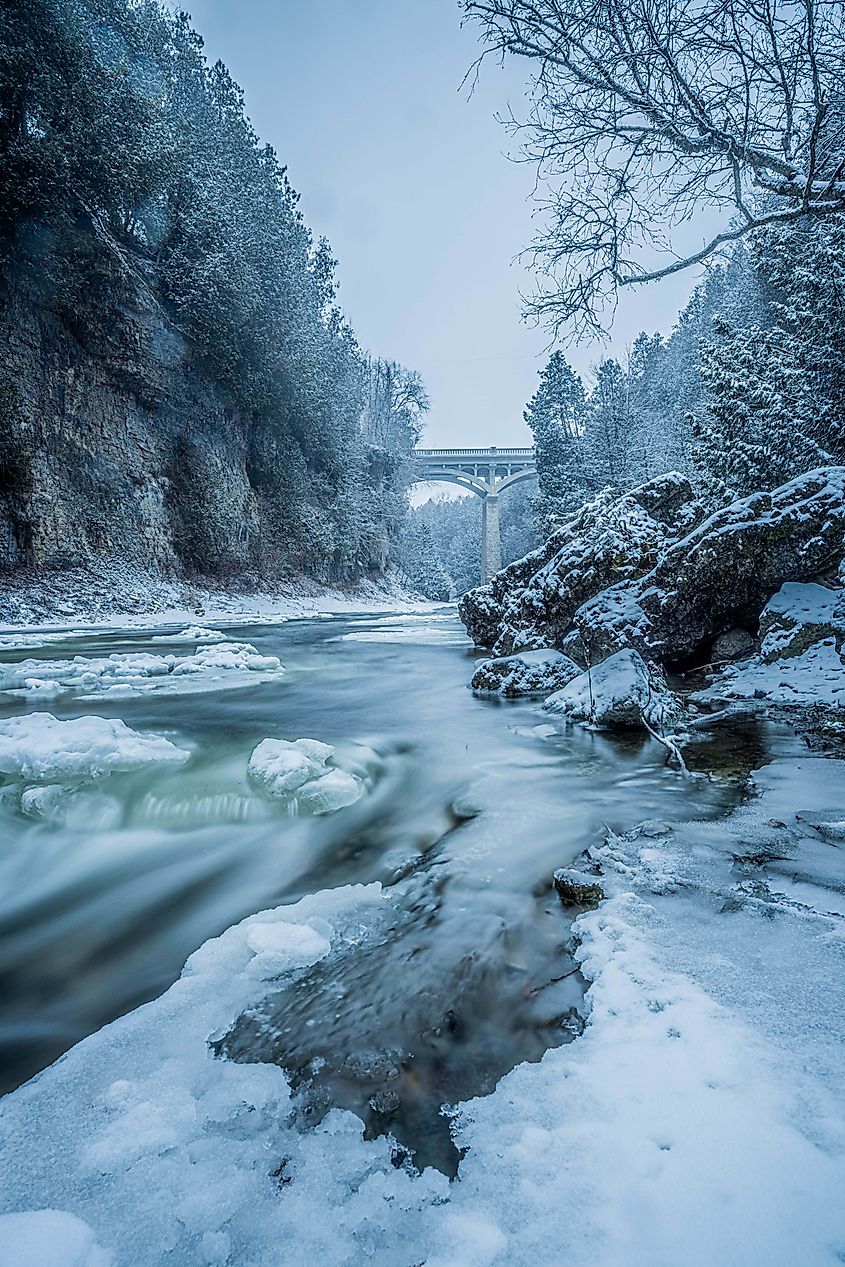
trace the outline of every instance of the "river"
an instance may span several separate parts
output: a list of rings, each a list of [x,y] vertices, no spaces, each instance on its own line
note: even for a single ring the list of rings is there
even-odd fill
[[[550,722],[533,703],[478,699],[467,688],[475,657],[453,608],[426,614],[335,616],[226,629],[226,636],[282,659],[285,675],[238,688],[171,693],[144,690],[83,701],[74,690],[43,700],[10,689],[0,692],[0,717],[38,708],[65,719],[96,713],[165,736],[191,751],[191,762],[177,770],[144,769],[103,780],[62,823],[27,818],[12,792],[0,799],[0,1057],[5,1090],[33,1075],[82,1037],[169,987],[191,951],[247,914],[341,884],[378,880],[401,890],[401,915],[391,926],[363,932],[361,952],[329,973],[317,966],[293,991],[283,991],[219,1043],[235,1059],[277,1060],[300,1088],[306,1118],[337,1102],[359,1111],[372,1134],[389,1129],[418,1159],[454,1173],[458,1163],[440,1107],[491,1089],[509,1068],[579,1034],[582,981],[566,951],[571,923],[550,885],[552,875],[610,828],[624,831],[643,819],[710,817],[722,813],[741,796],[742,772],[758,764],[772,739],[760,723],[744,722],[714,749],[689,750],[689,764],[717,771],[711,778],[685,782],[667,765],[665,749],[647,738],[618,739]],[[328,816],[293,816],[270,803],[246,780],[246,764],[253,747],[266,737],[318,739],[337,746],[339,757],[368,764],[372,788],[359,803]],[[15,662],[163,650],[153,639],[173,629],[77,634],[67,642],[1,653],[8,672]]]

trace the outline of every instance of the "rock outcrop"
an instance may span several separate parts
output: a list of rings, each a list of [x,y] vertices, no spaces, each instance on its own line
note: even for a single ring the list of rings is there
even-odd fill
[[[734,643],[751,646],[763,608],[785,582],[811,582],[835,574],[845,558],[845,467],[826,467],[806,473],[770,493],[757,493],[716,512],[688,531],[698,511],[688,483],[677,475],[661,477],[615,501],[604,494],[586,507],[541,550],[500,573],[491,584],[466,595],[459,610],[472,637],[494,643],[494,650],[503,654],[525,646],[556,647],[582,665],[596,665],[624,648],[634,648],[646,659],[681,667],[709,662],[716,640],[730,631]]]
[[[471,638],[477,645],[491,647],[497,657],[538,648],[559,646],[579,607],[592,596],[617,583],[642,576],[653,567],[663,550],[702,515],[688,479],[675,472],[656,478],[621,497],[607,489],[581,509],[570,522],[553,534],[543,547],[499,572],[493,581],[463,596],[458,610]]]

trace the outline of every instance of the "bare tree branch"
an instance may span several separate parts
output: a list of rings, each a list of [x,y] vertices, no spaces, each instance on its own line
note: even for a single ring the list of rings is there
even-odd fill
[[[619,288],[656,280],[713,257],[732,242],[773,222],[845,212],[845,7],[840,0],[463,0],[464,12],[481,28],[485,56],[525,58],[531,68],[531,99],[526,119],[505,122],[522,144],[522,157],[538,165],[542,230],[530,251],[542,283],[528,309],[556,330],[601,332],[601,314],[614,304]],[[676,252],[672,240],[679,226],[705,207],[724,211],[727,227],[694,252]]]

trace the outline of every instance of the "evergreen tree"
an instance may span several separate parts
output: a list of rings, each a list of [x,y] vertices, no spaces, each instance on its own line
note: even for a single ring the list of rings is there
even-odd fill
[[[539,483],[538,516],[543,529],[548,532],[584,501],[586,485],[581,442],[584,421],[585,391],[580,378],[567,362],[560,351],[555,351],[540,374],[540,384],[524,413],[524,417],[533,434]]]
[[[696,458],[713,499],[725,501],[763,489],[772,489],[797,474],[832,460],[820,443],[822,428],[810,378],[802,369],[799,342],[778,327],[737,329],[721,317],[713,323],[720,342],[702,344],[700,367],[706,394],[706,412],[693,422],[697,443]]]
[[[596,366],[596,380],[589,397],[586,412],[586,425],[582,441],[585,473],[591,489],[597,491],[605,487],[621,490],[631,487],[637,481],[634,469],[638,463],[638,455],[635,450],[635,429],[631,414],[627,376],[616,359],[605,359]]]

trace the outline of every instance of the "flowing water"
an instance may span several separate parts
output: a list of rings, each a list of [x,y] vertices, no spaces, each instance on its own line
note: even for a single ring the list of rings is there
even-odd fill
[[[244,1018],[216,1046],[230,1058],[278,1061],[290,1073],[304,1126],[335,1102],[359,1111],[370,1134],[390,1130],[397,1141],[397,1164],[408,1153],[454,1174],[457,1160],[440,1107],[490,1090],[509,1068],[579,1034],[583,984],[566,950],[571,920],[551,888],[551,876],[611,827],[621,831],[646,818],[695,818],[720,814],[740,796],[742,773],[759,764],[770,737],[750,721],[698,761],[722,766],[723,775],[688,783],[667,767],[665,749],[651,740],[612,738],[549,722],[534,703],[479,700],[467,689],[474,657],[452,608],[425,615],[323,617],[225,631],[282,660],[286,674],[235,689],[103,694],[85,701],[72,691],[44,699],[0,690],[0,717],[42,709],[64,719],[97,713],[167,737],[193,754],[187,766],[117,774],[79,790],[61,822],[28,818],[14,786],[0,800],[0,1060],[4,1090],[26,1079],[94,1029],[166,989],[194,948],[248,914],[327,887],[378,880],[394,892],[389,912],[364,931],[355,953],[316,965],[294,985],[270,997],[259,1014]],[[357,803],[329,816],[295,816],[251,786],[245,774],[249,754],[264,737],[295,739],[306,735],[337,746],[338,760],[368,776],[368,793]],[[163,650],[150,639],[156,632],[78,636],[34,650],[0,652],[3,662]]]

